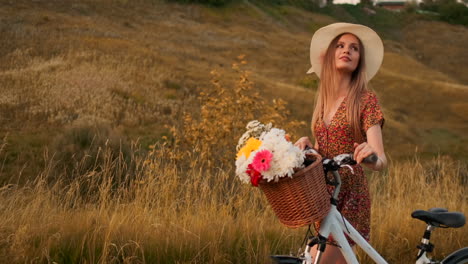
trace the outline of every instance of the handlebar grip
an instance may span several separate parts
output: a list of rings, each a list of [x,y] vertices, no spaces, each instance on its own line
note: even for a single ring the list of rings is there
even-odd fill
[[[364,163],[373,164],[377,162],[378,160],[378,156],[374,153],[370,155],[365,158],[364,158],[362,162]]]

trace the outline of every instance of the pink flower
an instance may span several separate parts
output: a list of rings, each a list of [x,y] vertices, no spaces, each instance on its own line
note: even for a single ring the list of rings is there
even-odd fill
[[[250,177],[251,179],[251,183],[252,185],[257,187],[259,183],[262,178],[261,173],[254,169],[252,165],[253,164],[249,164],[247,169],[246,172]]]
[[[273,157],[273,154],[268,150],[264,150],[257,152],[257,153],[254,158],[252,164],[253,167],[256,171],[261,172],[267,171],[270,167],[270,163]]]

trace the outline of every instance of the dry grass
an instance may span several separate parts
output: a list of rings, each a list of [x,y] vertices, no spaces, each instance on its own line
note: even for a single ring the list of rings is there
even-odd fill
[[[418,209],[426,210],[433,207],[447,208],[452,211],[467,212],[468,202],[466,195],[467,183],[466,163],[460,163],[449,158],[440,156],[427,162],[421,162],[417,158],[404,162],[395,163],[390,166],[386,175],[379,175],[375,174],[371,177],[372,207],[372,243],[392,263],[411,263],[415,254],[415,247],[424,232],[425,225],[421,222],[410,217],[412,211]],[[437,229],[432,238],[436,248],[434,255],[439,258],[447,255],[456,248],[467,246],[466,228],[459,229]]]
[[[93,168],[66,185],[59,181],[49,185],[47,179],[53,164],[52,160],[35,181],[25,185],[4,187],[0,192],[0,232],[0,257],[10,263],[38,262],[79,263],[266,263],[270,254],[296,252],[301,245],[304,229],[290,230],[280,225],[259,189],[241,184],[239,180],[234,178],[232,169],[226,168],[213,171],[202,169],[206,161],[196,153],[184,153],[158,145],[148,155],[132,161],[136,168],[134,172],[126,175],[127,183],[116,186],[112,184],[115,174],[109,173],[127,165],[118,160]],[[468,212],[468,202],[466,198],[467,184],[466,165],[444,157],[439,157],[429,162],[422,162],[417,159],[392,165],[386,174],[373,174],[371,178],[372,212],[372,243],[381,254],[391,262],[401,263],[412,261],[415,254],[415,248],[425,227],[422,223],[409,217],[412,210],[434,207],[446,207],[451,210]],[[468,243],[465,228],[458,230],[437,230],[433,238],[439,258]],[[168,158],[183,155],[190,169],[181,169],[182,165],[180,160]],[[83,194],[81,185],[97,191]],[[364,263],[369,263],[360,255]]]
[[[403,44],[413,51],[414,56],[420,61],[437,70],[445,73],[455,79],[465,84],[468,82],[468,78],[465,73],[468,71],[468,66],[464,62],[467,56],[463,54],[460,44],[466,42],[468,28],[460,25],[452,26],[445,23],[440,23],[429,21],[419,21],[407,26],[404,30],[404,39]],[[425,37],[431,36],[429,42]],[[439,53],[444,54],[441,57]]]

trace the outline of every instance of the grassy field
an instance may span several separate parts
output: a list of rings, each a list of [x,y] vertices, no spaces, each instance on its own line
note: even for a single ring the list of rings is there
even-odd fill
[[[5,263],[221,263],[268,263],[268,255],[296,253],[300,247],[306,228],[288,229],[280,224],[259,189],[246,185],[241,185],[239,180],[233,177],[234,172],[228,168],[208,169],[208,159],[201,159],[199,153],[183,153],[156,145],[144,159],[132,159],[129,163],[114,157],[110,151],[104,150],[104,163],[75,175],[71,182],[64,183],[70,174],[58,175],[61,180],[50,182],[52,161],[35,180],[23,186],[9,185],[0,189],[0,220],[2,224],[0,236],[0,254]],[[423,163],[417,159],[393,164],[385,174],[371,174],[372,216],[371,244],[391,263],[410,263],[416,254],[415,248],[425,228],[424,224],[409,217],[412,210],[439,206],[466,212],[468,208],[466,164],[438,156],[431,161]],[[437,246],[433,256],[441,258],[457,248],[467,245],[466,228],[436,230],[433,236],[433,243]],[[190,169],[177,164],[180,159],[190,160]],[[360,253],[362,263],[373,263]]]
[[[384,132],[386,152],[392,161],[388,170],[380,174],[369,173],[373,200],[372,243],[392,263],[411,262],[424,226],[409,217],[412,210],[439,206],[467,213],[467,135],[468,87],[465,45],[468,40],[468,28],[438,22],[412,14],[395,14],[378,8],[375,16],[366,15],[360,7],[342,6],[311,11],[288,5],[273,5],[255,1],[232,4],[222,8],[168,3],[163,1],[0,1],[0,177],[0,263],[265,263],[269,254],[297,252],[305,229],[291,230],[280,225],[259,189],[240,184],[233,171],[234,148],[247,120],[258,119],[286,129],[295,138],[310,134],[309,125],[317,83],[316,77],[304,75],[309,67],[308,50],[313,31],[336,20],[369,24],[383,36],[386,51],[383,66],[371,83],[382,104],[386,121]],[[454,249],[468,244],[466,227],[458,230],[436,230],[436,256],[444,256]]]

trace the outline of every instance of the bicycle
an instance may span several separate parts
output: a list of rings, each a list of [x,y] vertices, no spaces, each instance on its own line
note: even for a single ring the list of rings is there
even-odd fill
[[[326,176],[329,171],[333,174],[334,181],[327,180],[327,184],[335,185],[335,189],[330,199],[331,204],[331,208],[328,214],[322,221],[317,236],[309,237],[304,251],[299,257],[282,255],[274,255],[270,256],[275,263],[280,264],[318,264],[325,249],[327,244],[327,238],[331,234],[334,238],[347,263],[354,264],[358,263],[356,256],[344,234],[346,234],[373,260],[379,264],[387,263],[383,257],[378,253],[340,213],[337,209],[338,200],[341,184],[341,180],[338,170],[343,167],[348,167],[352,170],[351,166],[357,164],[352,154],[341,154],[331,159],[323,159],[322,163],[324,170]],[[455,228],[462,227],[466,221],[464,214],[457,212],[448,212],[448,210],[443,208],[432,208],[427,211],[423,210],[417,210],[412,213],[413,218],[426,222],[427,226],[420,244],[417,248],[419,249],[416,259],[416,264],[457,264],[468,263],[468,247],[462,248],[450,254],[443,260],[439,262],[429,259],[427,254],[433,252],[434,246],[430,241],[431,234],[437,227],[448,228]],[[378,157],[372,154],[363,161],[365,162],[374,163]],[[311,248],[317,245],[317,252],[314,257],[310,253]]]

